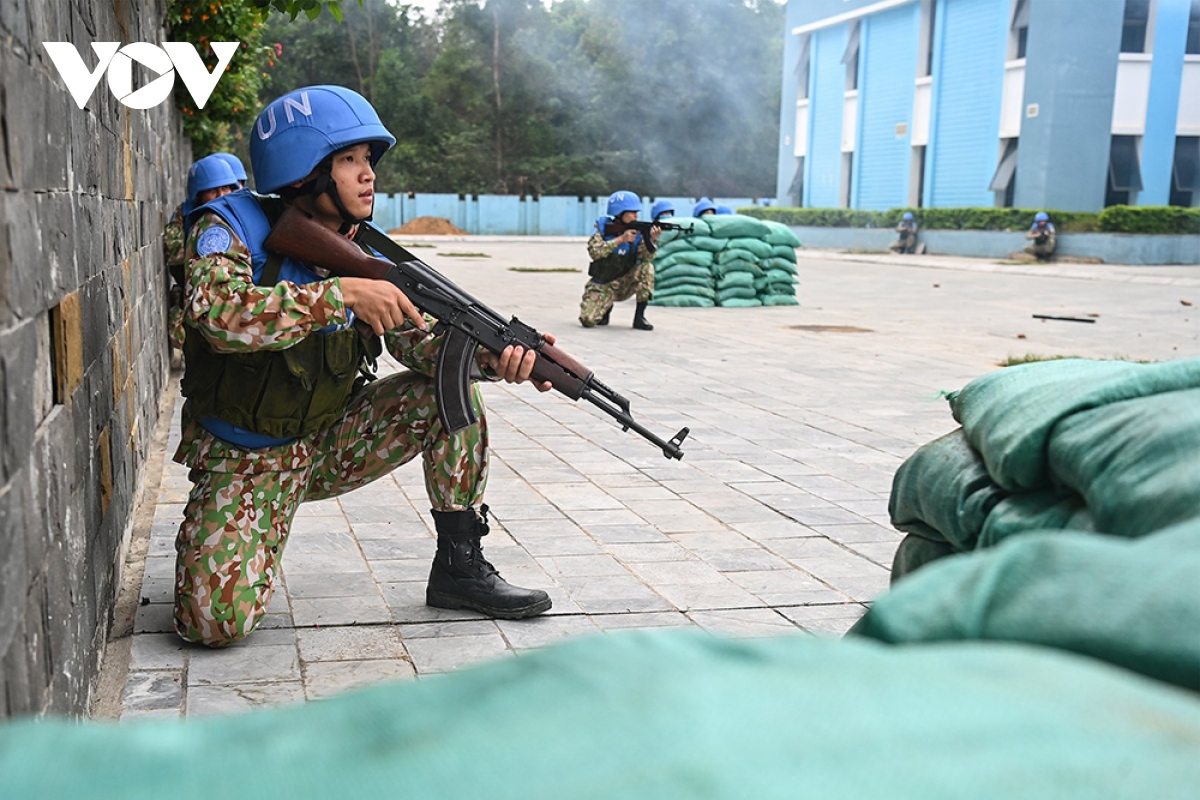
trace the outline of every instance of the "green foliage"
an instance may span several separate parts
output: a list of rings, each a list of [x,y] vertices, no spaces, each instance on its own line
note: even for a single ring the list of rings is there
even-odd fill
[[[1105,209],[1099,216],[1099,231],[1152,234],[1200,234],[1200,208],[1189,208],[1174,206],[1155,206],[1135,207],[1117,205]]]
[[[759,207],[737,209],[741,213],[794,226],[884,228],[895,228],[906,210],[911,210],[919,225],[925,229],[1023,231],[1029,227],[1037,210],[1006,208],[948,208],[896,209],[880,212],[839,209]],[[1074,233],[1099,231],[1138,234],[1200,234],[1200,209],[1171,206],[1155,207],[1133,207],[1117,205],[1100,212],[1075,212],[1048,210],[1051,221],[1059,232]]]
[[[621,187],[652,195],[763,195],[773,192],[784,8],[772,0],[664,0],[660,2],[560,0],[548,5],[540,0],[445,0],[433,19],[408,6],[365,0],[358,7],[348,5],[342,25],[327,16],[290,23],[278,18],[269,27],[268,40],[280,42],[286,55],[259,96],[264,102],[305,84],[332,83],[356,89],[372,102],[399,143],[377,169],[379,191],[604,195]]]
[[[272,12],[289,13],[293,19],[302,11],[311,19],[321,14],[322,8],[327,8],[334,18],[341,19],[339,2],[320,3],[315,0],[169,0],[166,17],[170,41],[187,41],[195,46],[207,69],[214,70],[218,59],[209,46],[210,41],[237,41],[242,43],[203,109],[196,108],[189,93],[176,91],[175,97],[184,119],[184,133],[192,140],[194,152],[199,155],[222,150],[238,150],[242,128],[252,124],[259,110],[259,96],[280,53],[278,45],[264,44],[264,31],[267,17]]]

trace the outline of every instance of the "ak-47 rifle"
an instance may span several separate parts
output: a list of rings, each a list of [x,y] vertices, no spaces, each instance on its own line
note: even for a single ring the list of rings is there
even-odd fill
[[[631,222],[622,222],[617,218],[606,223],[603,234],[607,237],[618,236],[629,230],[634,230],[640,233],[649,253],[654,253],[658,247],[650,235],[651,229],[657,226],[661,231],[676,230],[688,235],[694,232],[694,224],[684,225],[662,221],[651,222],[635,220]]]
[[[470,373],[478,345],[498,355],[510,344],[538,353],[530,379],[539,382],[549,381],[555,389],[575,401],[585,399],[615,419],[625,432],[631,429],[660,448],[667,458],[682,459],[681,444],[690,432],[685,426],[667,442],[632,419],[629,401],[597,379],[592,371],[547,340],[536,330],[514,317],[508,321],[408,252],[378,229],[363,222],[357,239],[386,258],[371,257],[350,240],[329,229],[295,206],[289,206],[273,227],[265,243],[266,250],[322,268],[337,276],[387,280],[399,288],[417,308],[439,320],[433,332],[444,334],[436,371],[436,393],[439,416],[446,431],[454,432],[477,422],[470,401]]]

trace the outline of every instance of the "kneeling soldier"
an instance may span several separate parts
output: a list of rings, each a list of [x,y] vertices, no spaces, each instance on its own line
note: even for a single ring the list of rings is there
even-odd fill
[[[654,280],[653,256],[642,237],[636,230],[628,229],[619,234],[605,232],[611,227],[636,221],[641,205],[640,198],[632,192],[620,191],[610,196],[607,206],[607,214],[596,221],[597,232],[591,236],[587,244],[591,264],[589,270],[590,278],[585,287],[581,303],[580,322],[585,327],[608,325],[612,307],[617,302],[636,296],[636,305],[633,328],[649,331],[654,328],[644,317],[647,304],[653,298]],[[658,227],[651,228],[651,236],[657,239]]]
[[[252,130],[251,157],[258,192],[280,194],[282,199],[238,191],[211,202],[193,215],[187,243],[186,358],[182,440],[174,459],[188,466],[193,484],[176,544],[175,626],[181,637],[211,646],[229,645],[248,635],[262,619],[277,583],[280,560],[299,503],[330,498],[364,485],[420,455],[438,538],[426,592],[426,603],[443,608],[471,608],[497,618],[522,618],[545,612],[552,604],[546,592],[507,584],[481,552],[481,537],[488,533],[487,506],[482,503],[488,467],[488,432],[478,385],[471,387],[478,423],[451,435],[439,423],[432,377],[443,337],[429,334],[433,320],[420,313],[400,290],[386,281],[323,277],[301,262],[267,253],[263,244],[284,204],[295,204],[329,228],[353,239],[373,213],[375,163],[395,142],[365,98],[343,87],[313,86],[288,93],[266,107]],[[528,380],[536,354],[511,347],[498,357],[481,350],[476,359],[481,374],[515,383]],[[382,345],[409,370],[372,381],[369,374]],[[358,318],[376,334],[367,340],[351,326]]]

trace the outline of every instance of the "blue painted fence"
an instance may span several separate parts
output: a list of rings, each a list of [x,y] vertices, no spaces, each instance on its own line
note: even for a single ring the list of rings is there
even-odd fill
[[[538,198],[506,195],[406,194],[376,195],[374,222],[385,230],[396,228],[413,219],[426,216],[443,218],[472,235],[511,235],[586,236],[594,232],[594,221],[604,213],[607,197],[542,196]],[[687,215],[699,198],[668,197],[643,199],[641,219],[650,219],[650,207],[658,200],[666,199],[674,204],[677,215]],[[756,205],[770,205],[771,199],[749,198],[713,198],[715,203],[735,208]]]

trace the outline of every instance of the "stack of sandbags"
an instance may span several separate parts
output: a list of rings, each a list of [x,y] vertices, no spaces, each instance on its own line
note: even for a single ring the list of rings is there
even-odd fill
[[[714,307],[716,297],[712,269],[716,251],[724,247],[724,242],[717,242],[709,237],[709,227],[704,220],[684,217],[671,219],[671,223],[694,227],[691,234],[673,230],[664,231],[659,238],[654,260],[655,270],[655,287],[652,305],[686,307]]]
[[[724,307],[747,307],[760,306],[754,282],[764,274],[758,264],[760,257],[769,257],[771,247],[764,242],[770,231],[762,221],[742,215],[717,215],[705,217],[714,238],[727,240],[726,248],[718,253],[713,267],[717,304]]]
[[[898,549],[893,569],[894,580],[941,556],[987,548],[1018,535],[1041,529],[1089,531],[1136,538],[1200,516],[1200,359],[1147,364],[1069,359],[1010,367],[980,378],[949,396],[953,414],[963,427],[921,448],[900,467],[894,481],[889,509],[894,527],[909,534]]]
[[[764,275],[755,282],[759,301],[765,306],[788,305],[798,305],[795,295],[796,277],[797,272],[795,248],[802,246],[800,241],[787,225],[769,220],[763,220],[770,230],[764,241],[773,248],[771,253],[767,258],[759,260],[759,266]]]

